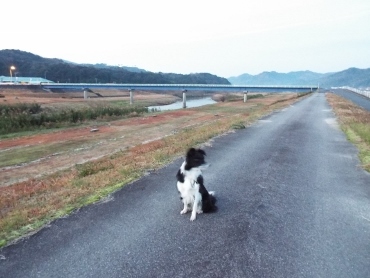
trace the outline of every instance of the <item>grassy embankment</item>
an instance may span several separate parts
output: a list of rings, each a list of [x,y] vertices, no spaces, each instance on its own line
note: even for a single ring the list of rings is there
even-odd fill
[[[5,245],[9,242],[38,229],[52,220],[68,214],[81,207],[98,201],[127,184],[143,176],[146,172],[158,169],[184,153],[187,148],[206,142],[210,139],[233,129],[244,128],[259,118],[276,110],[287,106],[294,102],[302,95],[292,94],[282,95],[271,95],[245,103],[240,100],[216,104],[194,109],[194,113],[200,110],[203,116],[205,112],[213,116],[213,120],[201,121],[197,124],[187,128],[178,129],[174,134],[146,143],[138,142],[136,146],[93,161],[73,167],[39,179],[34,179],[4,187],[0,187],[0,247]]]
[[[341,128],[346,135],[348,140],[357,146],[359,153],[359,157],[361,161],[362,167],[366,170],[370,172],[370,112],[341,97],[334,94],[327,94],[327,98],[334,111],[336,115]]]
[[[108,105],[97,105],[94,107],[88,107],[81,109],[74,109],[74,108],[58,110],[58,111],[43,110],[38,103],[26,104],[20,103],[11,105],[0,104],[0,135],[4,136],[11,133],[23,131],[28,131],[44,129],[57,128],[68,126],[72,124],[76,125],[87,121],[108,119],[112,120],[113,118],[136,116],[147,112],[147,108],[143,107],[131,107]]]

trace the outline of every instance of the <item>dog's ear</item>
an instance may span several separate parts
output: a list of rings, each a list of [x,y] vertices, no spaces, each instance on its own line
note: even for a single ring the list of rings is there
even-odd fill
[[[206,155],[205,151],[201,149],[190,148],[187,153],[187,157],[188,156],[190,157],[195,155],[198,154]]]
[[[196,149],[194,148],[190,148],[187,152],[186,156],[189,157],[194,156],[196,152]]]
[[[204,150],[200,149],[198,149],[198,152],[206,156],[206,154]]]

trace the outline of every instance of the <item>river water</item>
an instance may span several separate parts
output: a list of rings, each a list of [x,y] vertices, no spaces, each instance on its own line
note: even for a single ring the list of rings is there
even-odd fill
[[[205,105],[217,103],[210,97],[206,97],[204,98],[188,98],[186,101],[186,107],[188,108],[197,107]],[[159,111],[172,110],[182,109],[183,108],[183,104],[182,100],[168,105],[156,106],[149,106],[148,109],[150,111],[155,110]]]

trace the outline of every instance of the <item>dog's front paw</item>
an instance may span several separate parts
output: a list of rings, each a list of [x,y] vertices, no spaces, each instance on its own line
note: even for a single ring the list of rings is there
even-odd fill
[[[194,221],[196,218],[196,212],[194,209],[191,214],[190,221]]]
[[[186,214],[187,213],[187,209],[183,209],[180,213],[181,214]]]

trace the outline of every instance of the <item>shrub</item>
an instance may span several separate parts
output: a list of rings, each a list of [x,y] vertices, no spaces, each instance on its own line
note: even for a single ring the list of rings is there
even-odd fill
[[[39,104],[18,104],[14,105],[0,105],[0,135],[9,134],[7,133],[32,130],[42,128],[59,127],[61,122],[67,124],[72,123],[74,124],[86,121],[99,119],[112,119],[125,116],[133,116],[147,112],[148,112],[148,109],[144,107],[124,107],[102,106],[79,109],[70,109],[58,111],[43,111]]]

